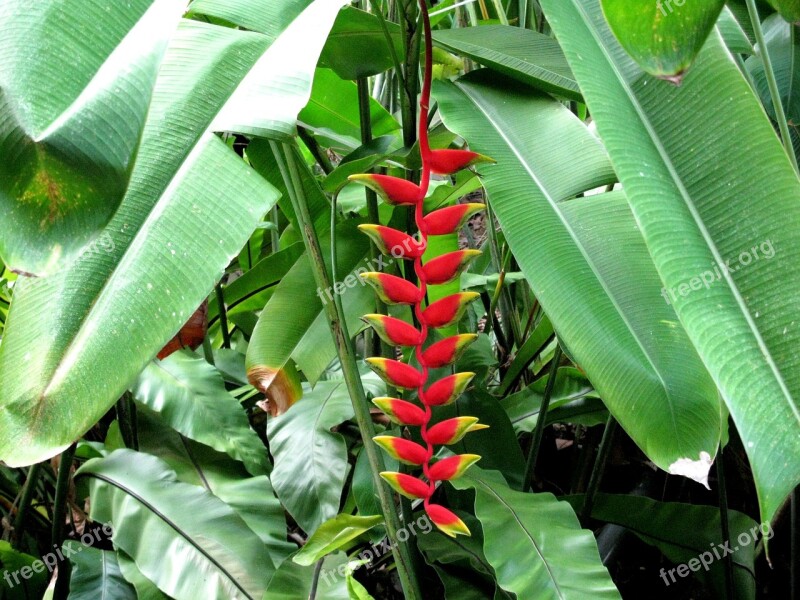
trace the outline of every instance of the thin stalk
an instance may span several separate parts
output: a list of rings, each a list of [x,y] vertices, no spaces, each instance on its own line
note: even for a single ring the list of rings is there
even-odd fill
[[[730,532],[727,495],[725,474],[723,460],[723,451],[721,446],[716,462],[716,470],[718,482],[718,491],[722,538],[724,543],[730,541]],[[727,553],[723,558],[724,563],[725,581],[725,600],[734,600],[733,567],[732,557]]]
[[[497,14],[499,20],[502,25],[509,25],[507,15],[506,15],[500,0],[493,0],[494,7]]]
[[[766,77],[783,144],[796,173],[800,175],[800,169],[792,146],[791,137],[786,116],[775,76],[771,58],[766,44],[762,27],[755,0],[746,0],[748,10]]]
[[[370,106],[369,86],[367,78],[360,78],[357,82],[358,91],[361,139],[363,145],[369,144],[373,140]],[[371,344],[366,344],[367,349],[368,356],[381,356],[393,358],[392,349],[377,335],[368,330],[364,333],[371,339]],[[374,224],[380,224],[377,193],[371,188],[365,187],[368,217],[368,222]],[[388,315],[387,307],[376,294],[375,299],[375,314]],[[371,259],[376,259],[379,253],[377,248],[370,244]]]
[[[526,492],[530,490],[533,479],[535,469],[539,451],[545,427],[547,413],[558,372],[558,368],[562,355],[561,345],[557,343],[551,363],[550,371],[538,417],[527,459],[522,491]]]
[[[317,595],[319,580],[324,560],[325,559],[319,559],[315,565],[312,579],[312,583],[308,598],[308,600],[315,600]]]
[[[51,540],[51,547],[60,548],[64,540],[64,531],[68,506],[67,499],[71,476],[72,463],[77,444],[73,444],[62,453],[57,476],[54,500]],[[67,597],[69,589],[70,573],[70,566],[69,561],[65,560],[58,563],[58,576],[55,586],[54,598],[59,600]]]
[[[26,520],[26,516],[34,498],[36,489],[42,470],[42,463],[36,463],[29,468],[27,476],[21,492],[21,496],[13,524],[13,539],[17,542],[22,541]]]
[[[334,167],[330,160],[313,136],[308,133],[304,128],[298,126],[298,134],[301,139],[309,150],[325,174],[329,174],[333,171]]]
[[[138,435],[136,419],[136,412],[135,403],[132,394],[127,390],[118,400],[115,406],[118,423],[122,437],[126,447],[134,450],[138,450]]]
[[[270,230],[272,250],[273,254],[279,252],[280,248],[279,216],[277,204],[272,207],[270,214],[270,219],[275,227]]]
[[[204,357],[207,363],[215,366],[215,360],[213,354],[213,350],[211,344],[210,339],[207,334],[204,338],[202,345]]]
[[[403,72],[400,60],[395,47],[394,42],[388,29],[387,23],[380,6],[375,0],[370,0],[370,4],[373,9],[373,13],[377,16],[386,42],[388,46],[397,77],[400,80],[401,88],[405,88],[405,84]]]
[[[584,522],[590,518],[595,500],[608,460],[613,443],[613,439],[619,424],[613,416],[609,415],[592,472],[588,483],[583,506],[581,512],[581,518]]]
[[[800,569],[800,547],[800,539],[800,524],[798,510],[800,488],[796,488],[791,496],[790,513],[790,533],[791,537],[790,544],[790,596],[791,600],[798,600],[798,569]]]
[[[422,598],[413,567],[407,542],[399,542],[397,535],[400,525],[397,509],[392,496],[378,473],[385,470],[383,459],[372,439],[375,433],[368,403],[364,391],[353,348],[345,319],[340,299],[337,295],[334,302],[325,304],[325,310],[355,414],[370,467],[374,486],[379,498],[390,543],[405,596],[414,600]],[[313,224],[303,189],[294,149],[291,145],[283,144],[284,159],[280,158],[280,149],[276,143],[270,142],[287,186],[313,270],[315,281],[320,289],[328,289],[331,284],[316,231]]]
[[[231,348],[231,342],[230,333],[228,327],[227,312],[225,304],[224,295],[220,282],[215,287],[215,292],[217,301],[220,327],[223,339],[223,348]]]

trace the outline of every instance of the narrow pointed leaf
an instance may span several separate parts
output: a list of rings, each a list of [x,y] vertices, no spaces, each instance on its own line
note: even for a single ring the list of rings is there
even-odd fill
[[[375,526],[383,521],[382,516],[357,516],[341,514],[322,524],[307,541],[305,545],[292,557],[292,561],[300,565],[307,566],[314,564],[325,556],[338,550]]]

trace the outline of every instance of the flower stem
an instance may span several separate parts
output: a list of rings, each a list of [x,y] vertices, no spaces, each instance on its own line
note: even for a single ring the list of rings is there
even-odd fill
[[[372,439],[375,434],[369,408],[341,304],[341,302],[325,303],[325,310],[355,414],[370,467],[374,486],[377,491],[385,521],[385,525],[405,597],[414,600],[422,599],[407,542],[401,542],[396,535],[401,526],[396,506],[379,473],[385,470],[383,459]],[[317,286],[326,290],[332,285],[324,260],[318,237],[311,218],[301,180],[295,148],[289,144],[283,144],[283,158],[281,158],[281,149],[276,142],[270,142],[288,189],[291,202],[296,213]]]

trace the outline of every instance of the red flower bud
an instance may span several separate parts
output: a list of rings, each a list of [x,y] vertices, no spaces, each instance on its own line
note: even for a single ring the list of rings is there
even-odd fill
[[[439,460],[428,469],[429,478],[433,481],[450,480],[460,477],[466,470],[470,466],[482,458],[478,455],[472,454],[464,454],[450,457]]]
[[[419,186],[407,180],[391,176],[374,174],[359,174],[355,175],[351,175],[348,179],[362,184],[374,190],[386,202],[393,205],[415,205],[422,200],[423,191]]]
[[[389,254],[395,258],[402,258],[412,260],[422,256],[426,247],[414,238],[402,232],[392,228],[378,225],[368,224],[362,224],[357,227],[369,236],[383,254]]]
[[[372,402],[379,408],[393,421],[401,425],[421,426],[426,422],[427,418],[424,410],[409,402],[400,399],[385,397],[373,398]]]
[[[475,292],[461,292],[441,299],[429,305],[423,312],[422,318],[430,328],[438,328],[447,327],[456,323],[460,320],[469,302],[473,301],[481,295]]]
[[[424,464],[429,458],[427,448],[409,440],[403,438],[392,436],[376,436],[372,440],[380,446],[391,456],[402,463],[416,466]]]
[[[444,175],[449,175],[475,164],[487,162],[494,163],[494,160],[486,156],[471,151],[463,150],[441,149],[443,150],[432,150],[428,159],[428,165],[432,173]]]
[[[436,504],[429,504],[424,508],[430,519],[442,532],[451,537],[456,537],[456,535],[470,535],[469,529],[460,518],[451,511],[440,505]]]
[[[371,285],[384,303],[389,304],[414,304],[422,299],[423,295],[420,289],[409,281],[396,276],[382,273],[372,272],[367,272],[358,275],[365,281]]]
[[[427,404],[431,406],[438,406],[450,404],[458,398],[476,374],[469,372],[462,372],[446,377],[432,384],[424,393],[424,399]]]
[[[459,204],[433,211],[422,219],[427,226],[427,231],[428,235],[444,235],[453,233],[457,231],[474,215],[478,212],[485,209],[485,205],[476,203],[470,203],[466,204]]]
[[[428,484],[413,476],[395,472],[381,472],[380,475],[393,489],[402,495],[411,499],[421,499],[429,497],[431,490]]]
[[[481,254],[481,251],[477,250],[468,249],[447,253],[433,259],[428,262],[422,267],[428,284],[434,285],[447,283],[454,280],[468,266],[469,262]]]
[[[368,365],[389,384],[401,389],[415,389],[423,385],[425,381],[421,372],[414,368],[404,363],[394,360],[376,357],[366,358]]]
[[[369,314],[362,317],[362,320],[371,325],[378,335],[390,345],[401,346],[417,346],[422,342],[421,333],[411,325],[401,320],[396,318],[378,314]]]
[[[459,441],[469,432],[485,429],[490,426],[478,423],[478,417],[455,417],[441,422],[430,428],[427,433],[427,441],[435,445],[448,445],[453,444]]]
[[[446,338],[432,345],[423,352],[422,359],[424,364],[431,368],[440,368],[451,364],[457,361],[470,344],[479,337],[475,334],[462,334]]]

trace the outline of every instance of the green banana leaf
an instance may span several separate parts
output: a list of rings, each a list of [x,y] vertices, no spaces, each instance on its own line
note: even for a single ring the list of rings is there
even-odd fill
[[[565,51],[626,192],[627,198],[677,315],[720,390],[734,420],[752,465],[763,521],[771,521],[790,491],[800,483],[800,355],[797,351],[800,333],[800,183],[758,100],[716,33],[711,36],[680,88],[641,74],[617,43],[604,20],[598,0],[542,0],[544,10]],[[685,469],[699,458],[688,454]],[[723,117],[727,127],[715,125]]]
[[[609,161],[599,141],[560,103],[534,91],[508,86],[477,72],[455,82],[434,87],[446,126],[469,141],[473,150],[493,157],[498,165],[479,168],[491,204],[517,261],[557,332],[616,419],[652,461],[662,468],[704,482],[721,436],[722,418],[718,392],[672,310],[660,295],[661,282],[624,198],[619,192],[563,202],[576,194],[614,180]],[[700,470],[682,470],[682,457],[699,457],[701,452],[709,457]]]
[[[595,540],[591,531],[581,529],[576,515],[567,503],[562,503],[549,493],[530,494],[512,490],[497,472],[485,471],[473,466],[466,474],[451,483],[458,489],[473,489],[475,493],[475,513],[483,528],[485,556],[495,571],[497,583],[505,590],[516,594],[518,598],[555,599],[559,600],[616,598],[620,596],[600,558]]]
[[[161,459],[122,448],[101,459],[92,459],[76,472],[76,478],[88,477],[92,500],[90,516],[94,521],[112,524],[114,544],[132,558],[142,573],[168,595],[178,598],[241,598],[250,600],[260,598],[275,567],[262,541],[231,508],[209,492],[199,487],[177,481],[175,473]],[[176,568],[163,568],[173,562]]]
[[[134,561],[123,552],[117,550],[117,561],[123,577],[135,588],[137,600],[169,600],[169,597],[159,590],[157,586],[143,575],[136,565]]]
[[[165,56],[128,191],[121,206],[104,233],[113,242],[101,250],[85,254],[68,269],[44,280],[21,280],[16,288],[0,351],[0,455],[10,466],[39,462],[65,448],[97,421],[203,301],[279,194],[227,147],[213,131],[235,129],[237,117],[253,116],[247,130],[281,137],[294,127],[296,115],[308,99],[316,54],[307,38],[325,37],[341,1],[318,0],[278,37],[282,51],[297,45],[289,56],[273,54],[268,36],[198,22],[183,21]],[[270,105],[275,94],[282,94],[280,108]]]
[[[178,0],[134,0],[121,4],[112,0],[89,0],[75,4],[46,0],[32,4],[23,0],[10,0],[0,4],[0,45],[5,51],[0,66],[0,152],[0,256],[11,269],[39,276],[49,275],[65,267],[82,252],[92,251],[97,238],[121,203],[131,175],[160,62],[169,39],[177,26],[184,6]],[[91,32],[91,37],[75,32]]]
[[[274,467],[270,479],[277,495],[284,507],[307,534],[312,535],[322,523],[337,515],[348,468],[346,442],[340,433],[331,432],[332,428],[352,418],[354,413],[344,381],[320,381],[312,391],[305,390],[303,400],[295,404],[284,414],[269,421],[267,433],[274,462]],[[370,384],[369,378],[365,383],[369,391],[380,396],[381,385]]]
[[[557,42],[550,37],[535,31],[513,26],[497,25],[451,29],[436,31],[433,36],[435,44],[460,55],[468,57],[479,63],[528,85],[557,96],[580,101],[582,97],[577,84],[561,49]]]
[[[73,551],[69,559],[72,564],[69,587],[69,600],[95,600],[99,598],[106,600],[137,600],[138,596],[135,589],[123,576],[115,552],[85,546],[73,541],[68,541],[64,545]]]
[[[131,388],[135,398],[159,414],[165,423],[186,437],[209,446],[242,462],[252,475],[265,475],[269,469],[266,448],[250,425],[246,414],[237,400],[227,392],[221,375],[214,367],[201,358],[188,351],[179,351],[160,361],[154,361],[147,365]]]

